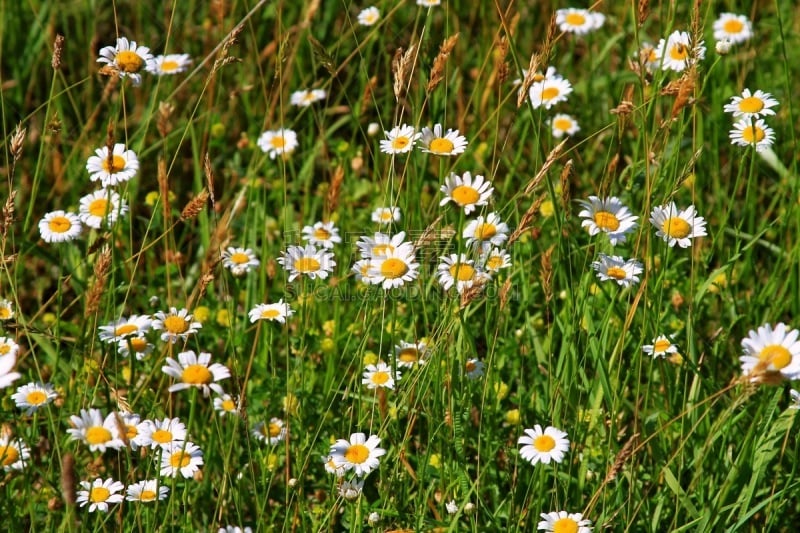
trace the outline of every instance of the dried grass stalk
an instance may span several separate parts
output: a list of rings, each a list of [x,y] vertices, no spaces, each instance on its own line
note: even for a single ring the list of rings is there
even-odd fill
[[[62,34],[57,34],[54,43],[53,54],[51,62],[51,65],[54,70],[59,70],[61,66],[62,62],[62,55],[64,46],[65,38]]]
[[[456,33],[455,35],[447,38],[441,46],[439,52],[434,60],[432,69],[426,89],[426,93],[430,94],[435,88],[444,78],[445,67],[450,54],[454,48],[458,40],[460,34]]]
[[[326,197],[326,209],[327,213],[333,213],[338,206],[339,198],[341,190],[341,186],[343,182],[345,173],[343,165],[339,165],[334,171]]]
[[[205,190],[203,190],[195,197],[189,201],[182,211],[180,217],[181,221],[192,219],[204,209],[209,198],[209,193]]]
[[[540,170],[528,184],[524,190],[525,195],[529,194],[539,185],[546,175],[550,168],[555,162],[560,155],[564,147],[568,141],[568,139],[566,139],[551,150]]]
[[[111,252],[110,248],[106,246],[101,251],[94,265],[94,283],[87,293],[86,315],[90,316],[96,313],[105,291],[108,275],[111,265]]]
[[[402,48],[398,48],[395,54],[392,62],[393,86],[393,90],[396,100],[399,101],[404,97],[408,86],[409,86],[411,74],[413,70],[414,62],[416,55],[417,45],[413,44],[404,52]]]

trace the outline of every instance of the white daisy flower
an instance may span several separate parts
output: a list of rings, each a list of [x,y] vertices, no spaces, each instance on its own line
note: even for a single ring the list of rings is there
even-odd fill
[[[449,290],[454,285],[460,295],[465,289],[473,287],[477,283],[481,283],[487,281],[487,275],[481,271],[476,267],[475,262],[463,254],[452,254],[440,257],[441,261],[437,267],[437,277],[440,284],[444,290]]]
[[[457,513],[459,509],[459,507],[455,500],[449,500],[445,505],[446,512],[450,515],[453,515]]]
[[[785,323],[778,323],[773,330],[771,324],[766,324],[760,327],[755,331],[749,331],[748,336],[740,342],[745,353],[740,358],[744,375],[781,377],[788,380],[800,379],[800,343],[798,339],[800,332],[796,329],[789,329]]]
[[[302,239],[315,246],[320,246],[325,249],[333,249],[335,244],[342,242],[338,228],[335,227],[334,222],[317,222],[312,226],[305,226],[302,230]]]
[[[544,106],[545,109],[549,109],[558,103],[567,100],[568,96],[573,90],[570,82],[566,79],[560,76],[555,76],[551,78],[546,78],[540,81],[536,81],[530,86],[529,95],[532,105],[534,109]]]
[[[465,362],[465,367],[466,375],[469,379],[473,380],[483,376],[484,372],[485,364],[481,361],[477,359],[473,358]]]
[[[90,228],[100,229],[104,227],[109,228],[114,225],[119,218],[124,216],[128,211],[128,205],[124,202],[119,194],[109,189],[100,189],[81,198],[80,203],[78,216],[82,223]]]
[[[19,345],[12,339],[8,337],[0,337],[0,358],[7,356],[16,357],[19,351]]]
[[[731,113],[737,118],[740,117],[746,119],[757,118],[776,114],[771,108],[778,105],[780,103],[770,94],[757,89],[753,94],[748,88],[745,88],[740,96],[733,96],[730,103],[724,105],[724,111]]]
[[[491,197],[494,190],[490,181],[486,180],[482,175],[477,175],[473,178],[469,172],[465,172],[462,177],[452,173],[446,178],[445,183],[439,190],[445,194],[439,205],[442,206],[451,201],[464,209],[464,213],[468,215],[478,207],[486,205]]]
[[[147,337],[141,336],[133,336],[122,339],[117,342],[117,345],[120,355],[124,357],[129,357],[131,353],[134,353],[137,360],[143,360],[154,350],[154,345],[148,341]]]
[[[141,71],[149,70],[153,67],[154,58],[148,47],[139,45],[134,41],[130,41],[125,37],[119,37],[116,41],[116,45],[103,47],[100,51],[96,62],[107,64],[118,71],[120,77],[129,77],[135,86],[141,84]]]
[[[156,56],[147,70],[151,73],[157,75],[172,75],[186,71],[192,63],[191,57],[187,54],[169,54]]]
[[[141,446],[145,447],[150,445],[150,442],[143,435],[144,424],[141,419],[140,415],[127,412],[118,412],[122,427],[125,431],[125,439],[132,450],[136,450]]]
[[[686,32],[682,32],[676,30],[666,39],[661,39],[656,48],[656,54],[661,65],[661,70],[672,70],[678,72],[685,70],[688,66],[705,58],[705,53],[706,49],[703,40],[693,45],[690,35]]]
[[[263,132],[258,139],[257,144],[263,152],[268,153],[270,159],[274,159],[280,155],[287,155],[293,152],[299,145],[296,133],[292,130],[282,128],[277,130],[271,130]]]
[[[287,430],[283,421],[276,417],[272,417],[267,424],[263,420],[253,425],[252,433],[254,437],[261,441],[266,442],[273,446],[278,444],[286,439]]]
[[[425,7],[433,7],[440,6],[441,4],[441,0],[417,0],[417,5]]]
[[[136,176],[139,170],[139,162],[136,153],[131,150],[127,150],[124,144],[118,143],[113,146],[110,156],[107,145],[95,150],[95,155],[89,157],[86,164],[86,168],[90,175],[90,181],[100,181],[103,188],[118,185],[128,181]]]
[[[556,23],[561,31],[567,33],[574,33],[578,35],[584,35],[601,27],[605,20],[605,16],[600,13],[592,12],[586,9],[568,8],[556,10]]]
[[[580,129],[579,125],[575,118],[567,114],[557,114],[549,121],[553,137],[559,139],[566,135],[570,137],[574,136]]]
[[[401,221],[401,211],[399,207],[381,207],[377,208],[372,212],[371,217],[372,221],[382,225],[386,225]]]
[[[174,392],[194,387],[201,390],[204,396],[208,397],[212,390],[219,395],[224,393],[223,388],[216,382],[230,377],[230,372],[228,368],[219,363],[210,364],[211,354],[203,351],[198,355],[192,350],[178,353],[178,362],[170,357],[166,359],[166,365],[161,367],[164,373],[179,381],[169,387],[168,392]]]
[[[718,41],[727,41],[733,43],[742,43],[752,38],[753,34],[752,22],[746,16],[732,13],[725,12],[720,14],[718,18],[713,24],[713,36]]]
[[[12,371],[16,363],[16,355],[7,355],[0,357],[0,390],[1,390],[10,386],[21,377],[20,373]]]
[[[362,258],[367,259],[379,258],[396,251],[402,247],[412,247],[412,244],[404,241],[406,235],[404,230],[392,236],[378,232],[374,233],[373,237],[361,236],[356,244]]]
[[[344,476],[346,472],[344,466],[335,463],[331,457],[331,456],[323,457],[324,468],[328,474],[334,474],[338,479]]]
[[[634,259],[625,260],[620,256],[610,256],[600,253],[599,260],[592,262],[592,267],[597,273],[597,277],[602,281],[614,281],[622,287],[629,287],[640,281],[638,275],[643,272],[643,265]]]
[[[174,443],[162,450],[160,473],[161,476],[175,477],[179,474],[186,478],[192,478],[204,463],[202,450],[195,444],[189,441],[180,443]]]
[[[368,276],[368,283],[375,284],[381,284],[383,289],[387,290],[400,287],[416,279],[419,273],[419,263],[416,262],[414,249],[410,244],[406,244],[386,253],[372,259],[370,264]]]
[[[651,213],[650,221],[657,229],[656,235],[664,240],[671,247],[677,245],[683,248],[691,247],[691,239],[707,235],[706,230],[706,222],[702,217],[696,216],[695,206],[691,205],[686,209],[679,211],[673,201],[666,205],[654,207]]]
[[[591,521],[583,518],[582,513],[568,513],[565,511],[542,513],[540,515],[543,520],[538,523],[537,529],[553,533],[559,533],[567,531],[574,533],[592,533]]]
[[[11,398],[15,403],[18,408],[24,410],[24,415],[31,415],[39,409],[51,403],[58,396],[53,385],[48,383],[46,384],[38,382],[31,382],[18,388]]]
[[[233,275],[238,277],[246,274],[259,266],[260,262],[256,255],[250,248],[234,247],[228,247],[221,255],[223,267],[229,269]]]
[[[169,487],[164,485],[160,485],[157,479],[143,480],[128,486],[126,490],[126,500],[146,503],[166,499],[169,493]]]
[[[774,142],[775,138],[774,130],[765,123],[763,119],[758,119],[753,123],[747,119],[742,119],[733,124],[733,129],[729,133],[732,145],[745,146],[755,146],[756,151],[760,152],[771,146]]]
[[[660,58],[655,45],[648,42],[642,42],[636,58],[641,65],[649,72],[652,73],[658,69],[660,65]]]
[[[166,418],[154,421],[146,420],[140,423],[137,428],[139,434],[137,444],[143,447],[149,447],[152,449],[165,449],[169,448],[174,444],[179,444],[185,442],[187,435],[186,426],[177,418]]]
[[[2,299],[0,302],[0,321],[5,321],[9,320],[14,317],[14,312],[13,305],[10,301],[6,299]]]
[[[414,127],[409,125],[404,124],[395,127],[391,130],[385,132],[386,139],[379,142],[381,152],[391,154],[397,154],[410,152],[413,148],[417,140],[421,137],[422,133],[416,131]]]
[[[579,217],[584,219],[580,226],[586,228],[591,236],[596,235],[601,232],[606,233],[612,246],[626,241],[626,235],[634,231],[637,226],[638,217],[633,215],[623,203],[616,197],[601,199],[596,196],[590,196],[588,200],[577,200],[583,208],[579,213]]]
[[[482,250],[480,256],[479,263],[486,272],[492,274],[498,273],[500,270],[508,268],[512,266],[510,254],[507,253],[505,249],[491,247],[491,248]]]
[[[248,315],[251,323],[261,320],[275,321],[282,324],[285,323],[286,319],[294,314],[294,312],[289,305],[281,299],[277,303],[269,304],[259,304],[249,311]]]
[[[180,310],[171,306],[169,312],[160,311],[155,314],[152,326],[153,330],[161,331],[161,341],[174,343],[180,340],[186,341],[190,335],[195,334],[203,326],[200,322],[193,320],[193,315],[189,313],[187,309],[183,308]]]
[[[96,451],[105,452],[106,448],[121,449],[125,447],[124,441],[120,438],[117,414],[113,412],[103,418],[100,410],[94,408],[87,410],[81,409],[80,416],[70,415],[70,423],[72,427],[67,429],[67,433],[71,436],[71,440],[78,440],[89,446],[90,451]]]
[[[427,361],[429,350],[425,342],[411,343],[400,340],[400,344],[394,346],[394,353],[398,367],[412,368],[417,365],[424,365]]]
[[[14,439],[7,435],[2,435],[0,438],[0,464],[5,472],[9,472],[13,470],[20,471],[24,469],[30,457],[30,451],[27,445],[21,439]]]
[[[372,434],[368,439],[364,433],[353,433],[349,440],[339,439],[330,447],[330,458],[337,467],[343,467],[346,471],[353,470],[356,476],[362,477],[367,475],[379,466],[379,458],[387,452],[378,446],[380,442],[380,438]]]
[[[298,277],[302,275],[308,276],[312,280],[317,278],[324,279],[331,273],[336,265],[333,254],[328,252],[324,248],[317,250],[313,245],[309,244],[304,247],[296,246],[289,246],[286,252],[281,252],[281,256],[276,260],[289,274],[288,282],[291,282]]]
[[[424,152],[442,156],[451,156],[463,153],[466,149],[468,142],[464,136],[460,134],[459,130],[448,129],[444,134],[442,125],[438,123],[434,125],[433,129],[426,127],[422,129],[420,140],[420,149]]]
[[[213,401],[214,410],[222,417],[228,414],[235,416],[240,416],[240,408],[238,400],[227,394],[215,397]]]
[[[363,26],[372,26],[379,20],[380,16],[380,12],[377,7],[372,6],[362,10],[357,17],[358,23]]]
[[[525,429],[523,433],[527,434],[518,439],[518,444],[523,445],[520,449],[520,454],[522,458],[534,465],[539,462],[544,464],[548,464],[552,461],[558,463],[562,462],[565,454],[569,449],[570,444],[566,433],[550,425],[543,431],[540,425],[536,424],[533,429]]]
[[[129,317],[123,317],[109,324],[99,327],[99,337],[101,341],[108,343],[117,343],[130,337],[141,336],[147,333],[151,328],[153,324],[152,317],[145,315],[132,315]]]
[[[123,502],[124,496],[118,493],[124,489],[124,485],[120,482],[109,478],[105,480],[101,478],[96,478],[93,482],[81,481],[80,485],[84,490],[78,491],[76,501],[81,508],[89,504],[89,512],[99,511],[103,512],[107,512],[110,504]]]
[[[372,278],[371,274],[372,270],[372,260],[367,258],[356,261],[351,269],[354,274],[357,281],[367,284],[372,284]]]
[[[348,501],[355,501],[362,493],[364,482],[364,480],[354,480],[350,481],[344,481],[339,485],[338,490],[339,496]]]
[[[479,247],[482,249],[489,249],[492,245],[497,246],[501,246],[507,240],[509,228],[500,218],[496,213],[492,212],[485,217],[481,215],[469,222],[463,231],[462,235],[466,240],[466,245]]]
[[[57,210],[48,213],[39,221],[38,225],[41,236],[44,241],[50,243],[56,243],[72,241],[81,235],[82,227],[79,217],[73,213],[62,211],[64,210]]]
[[[326,91],[322,89],[312,89],[310,90],[300,90],[293,92],[290,96],[290,104],[294,106],[305,107],[309,107],[314,103],[325,99],[327,95]]]
[[[366,365],[365,369],[362,376],[362,384],[367,386],[368,389],[372,390],[382,388],[394,389],[395,381],[399,381],[402,373],[398,370],[394,376],[390,366],[383,362],[379,362],[375,364]]]
[[[678,347],[672,343],[670,338],[664,335],[660,335],[654,339],[652,345],[644,345],[642,348],[644,352],[655,357],[660,357],[665,358],[669,354],[678,353]]]

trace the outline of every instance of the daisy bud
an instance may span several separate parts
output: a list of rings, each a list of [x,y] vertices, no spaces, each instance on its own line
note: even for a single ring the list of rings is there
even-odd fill
[[[732,42],[728,39],[724,39],[717,42],[715,46],[716,53],[720,55],[727,55],[730,51],[732,46]]]

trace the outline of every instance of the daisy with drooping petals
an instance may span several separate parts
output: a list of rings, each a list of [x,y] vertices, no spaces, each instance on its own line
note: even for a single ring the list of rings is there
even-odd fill
[[[12,371],[16,363],[16,355],[6,355],[0,358],[0,390],[10,386],[21,377],[20,373]]]
[[[561,31],[567,33],[573,33],[579,35],[584,35],[601,27],[605,20],[604,14],[589,11],[585,9],[566,8],[556,10],[556,23]]]
[[[558,103],[567,100],[568,96],[573,90],[571,84],[567,79],[560,76],[555,76],[547,78],[547,77],[540,81],[536,81],[530,86],[529,95],[531,103],[534,109],[544,106],[545,109],[549,109]]]
[[[13,305],[10,301],[6,299],[2,299],[0,302],[0,321],[5,321],[9,320],[14,317],[14,312]]]
[[[785,323],[778,323],[773,330],[771,324],[766,324],[760,327],[755,331],[751,330],[746,338],[740,341],[745,354],[740,357],[743,375],[751,375],[756,379],[782,378],[789,380],[800,379],[800,334],[797,329],[789,329]]]
[[[126,500],[146,503],[165,499],[168,495],[169,491],[169,487],[159,484],[158,479],[153,479],[138,482],[128,486],[126,490]]]
[[[120,356],[129,357],[131,353],[134,353],[137,360],[143,360],[154,350],[154,345],[148,341],[147,337],[141,336],[132,336],[118,341],[117,344]]]
[[[176,477],[179,473],[185,478],[192,478],[204,463],[202,450],[195,444],[189,441],[181,443],[174,443],[162,450],[160,473],[161,476]]]
[[[727,12],[720,14],[719,18],[713,23],[713,35],[716,41],[727,41],[733,43],[741,43],[751,39],[753,35],[752,22],[745,16]]]
[[[100,51],[96,62],[107,64],[118,72],[120,77],[129,77],[135,86],[141,84],[141,72],[153,68],[154,57],[150,51],[149,47],[139,45],[134,41],[130,41],[125,37],[119,37],[116,41],[116,45],[103,47]]]
[[[379,466],[379,458],[387,452],[378,446],[380,443],[380,438],[375,435],[371,435],[368,439],[364,433],[355,433],[351,435],[349,440],[343,439],[339,439],[330,447],[330,458],[337,467],[343,467],[346,471],[353,470],[357,476],[362,477],[367,475]]]
[[[398,367],[412,368],[417,365],[423,365],[427,362],[427,358],[429,354],[429,350],[425,342],[409,343],[401,340],[399,345],[395,345],[394,352]]]
[[[178,353],[178,362],[170,357],[166,359],[166,365],[161,367],[163,372],[179,381],[168,388],[169,393],[194,387],[200,389],[205,397],[209,396],[211,390],[218,394],[224,394],[223,388],[216,382],[230,377],[230,372],[228,368],[219,363],[210,364],[211,354],[203,351],[198,355],[192,350]]]
[[[659,357],[666,358],[668,354],[678,353],[678,347],[672,343],[671,339],[663,334],[654,339],[652,345],[647,345],[641,346],[644,352],[655,357]]]
[[[505,249],[491,247],[487,250],[482,250],[479,261],[480,264],[485,271],[491,274],[497,273],[501,270],[512,266],[510,254],[507,253]]]
[[[657,236],[662,238],[671,247],[677,245],[683,248],[691,247],[691,239],[698,237],[706,236],[706,222],[702,217],[696,216],[695,206],[691,205],[686,209],[679,211],[673,201],[666,205],[654,207],[649,220],[657,229]]]
[[[153,61],[148,67],[147,71],[156,75],[174,75],[186,71],[192,62],[191,57],[187,54],[169,54],[156,56]]]
[[[770,109],[780,103],[770,94],[757,89],[753,94],[747,87],[742,92],[741,96],[733,96],[730,103],[724,105],[724,111],[733,114],[733,117],[741,117],[746,119],[763,117],[770,115],[775,115],[775,111]]]
[[[119,503],[123,501],[124,496],[118,493],[124,489],[124,485],[118,481],[114,481],[111,477],[105,480],[98,478],[91,482],[81,480],[80,485],[84,490],[78,491],[76,501],[81,508],[89,503],[89,512],[99,511],[103,512],[107,512],[111,503]]]
[[[118,185],[128,181],[137,175],[139,168],[139,162],[136,153],[131,150],[127,150],[124,144],[116,143],[113,148],[110,155],[107,145],[95,150],[95,155],[89,157],[86,164],[86,168],[90,175],[90,181],[100,181],[103,188]]]
[[[311,280],[319,278],[324,280],[336,265],[333,254],[328,252],[324,248],[317,250],[313,245],[309,244],[304,247],[298,246],[289,246],[286,252],[281,252],[281,256],[276,261],[289,273],[288,281],[291,282],[298,277],[302,275],[308,276]]]
[[[414,127],[409,125],[403,124],[404,125],[394,127],[392,130],[384,132],[387,139],[379,141],[381,152],[391,154],[398,154],[410,152],[413,148],[417,140],[421,137],[422,133],[416,131]]]
[[[582,513],[568,513],[565,511],[542,513],[540,515],[543,520],[538,523],[537,529],[553,533],[562,533],[568,531],[572,533],[592,533],[591,521],[583,518]]]
[[[333,222],[317,222],[312,226],[305,226],[302,230],[302,239],[315,246],[320,246],[325,249],[333,249],[335,244],[341,243],[341,238],[338,233],[340,231],[335,226]]]
[[[213,405],[216,412],[222,417],[229,414],[233,416],[239,416],[240,414],[238,400],[233,398],[230,394],[225,394],[214,398]]]
[[[140,445],[154,449],[160,448],[164,449],[169,448],[172,444],[183,443],[186,439],[187,433],[186,426],[177,418],[165,418],[161,420],[152,421],[148,420],[143,421],[138,427],[140,438]]]
[[[704,59],[706,49],[702,41],[693,45],[689,33],[675,30],[667,39],[661,39],[655,50],[658,59],[661,65],[661,70],[672,70],[678,72],[685,70],[690,65]]]
[[[393,250],[372,259],[370,263],[368,277],[368,283],[373,284],[381,284],[383,289],[387,290],[400,287],[416,279],[419,273],[419,263],[416,262],[414,248],[408,243]]]
[[[401,220],[401,211],[399,207],[381,207],[377,208],[372,212],[371,217],[372,221],[382,225],[387,225]]]
[[[124,202],[119,194],[109,189],[101,189],[81,198],[78,216],[82,223],[91,228],[100,229],[104,227],[109,228],[121,217],[127,213],[128,209],[128,205]]]
[[[760,152],[771,146],[774,142],[775,138],[774,130],[765,124],[764,119],[758,119],[753,123],[747,119],[742,119],[733,124],[733,129],[729,133],[730,140],[732,145],[745,146],[755,146],[756,151]]]
[[[473,260],[468,259],[466,255],[462,254],[452,254],[440,257],[441,261],[437,267],[437,277],[440,284],[445,290],[449,290],[451,287],[455,286],[459,294],[476,284],[486,280],[486,275],[477,269]]]
[[[125,444],[119,435],[119,426],[116,413],[111,413],[104,418],[100,410],[92,408],[88,410],[81,409],[80,416],[74,415],[70,416],[70,423],[72,427],[66,430],[73,440],[78,440],[89,446],[90,451],[96,451],[105,452],[106,448],[119,449],[125,448]]]
[[[229,269],[234,276],[242,276],[256,268],[260,265],[260,261],[252,250],[248,248],[234,247],[229,247],[221,253],[223,267]]]
[[[291,154],[299,145],[296,133],[290,129],[281,128],[273,131],[266,131],[261,134],[257,140],[257,144],[263,152],[268,153],[270,159],[274,159],[278,156]]]
[[[261,320],[277,321],[282,324],[285,323],[286,319],[294,314],[294,312],[289,305],[281,299],[277,303],[269,304],[259,304],[249,311],[248,315],[251,323]]]
[[[596,196],[590,196],[588,200],[577,200],[584,209],[578,213],[583,220],[581,226],[586,228],[591,236],[596,235],[601,232],[606,233],[612,246],[626,241],[626,235],[634,230],[637,226],[638,217],[633,215],[623,203],[616,197],[601,199]]]
[[[379,20],[380,16],[380,12],[377,7],[372,6],[362,10],[357,17],[358,23],[363,26],[372,26]]]
[[[446,197],[441,200],[439,205],[442,206],[451,201],[464,209],[464,213],[468,215],[478,207],[487,205],[488,202],[494,190],[491,183],[481,175],[477,175],[473,178],[469,172],[465,172],[462,177],[452,173],[445,179],[445,184],[441,186],[440,191],[444,193]]]
[[[462,237],[466,238],[466,245],[479,247],[483,250],[489,248],[493,245],[500,246],[506,241],[509,229],[508,225],[504,223],[496,213],[492,212],[485,217],[479,216],[474,220],[470,221],[463,231]]]
[[[549,426],[543,430],[540,425],[536,424],[533,429],[525,429],[524,432],[527,435],[519,437],[518,444],[523,445],[520,449],[520,454],[523,459],[533,464],[540,462],[544,464],[548,464],[552,461],[558,463],[562,462],[565,454],[569,449],[569,441],[566,433],[552,426]]]
[[[160,311],[155,314],[152,324],[152,328],[158,331],[162,331],[161,336],[162,341],[174,343],[180,339],[186,341],[190,335],[195,334],[203,325],[199,322],[193,320],[193,315],[189,313],[187,309],[183,308],[179,311],[176,307],[170,307],[169,312]]]
[[[363,490],[364,480],[353,480],[351,481],[343,481],[337,489],[339,496],[348,501],[355,501],[361,495]]]
[[[38,382],[32,382],[18,388],[16,392],[11,397],[18,408],[24,410],[24,415],[31,415],[39,409],[49,404],[58,396],[52,384],[45,384]]]
[[[39,222],[38,226],[41,236],[45,242],[52,243],[66,242],[71,241],[81,235],[82,227],[79,217],[73,213],[58,210],[47,213]]]
[[[483,376],[484,372],[485,364],[481,361],[477,359],[473,358],[468,360],[465,364],[465,368],[466,376],[471,380],[473,380]]]
[[[0,337],[0,358],[7,356],[16,357],[18,353],[19,349],[19,345],[12,339],[7,337]]]
[[[309,107],[314,103],[325,99],[327,95],[326,91],[322,89],[313,89],[311,90],[300,90],[293,92],[290,96],[290,104],[295,106],[304,107]]]
[[[129,337],[140,336],[146,334],[152,326],[153,320],[148,315],[133,315],[129,317],[123,317],[109,324],[99,327],[99,337],[101,341],[109,343],[116,343]]]
[[[620,256],[610,256],[600,253],[599,260],[592,262],[592,267],[597,273],[597,277],[602,281],[614,281],[619,285],[623,287],[629,287],[640,281],[638,275],[643,272],[643,265],[634,259],[625,260]]]
[[[433,128],[424,127],[421,132],[420,145],[422,151],[428,153],[441,156],[451,156],[463,153],[466,149],[468,142],[464,136],[460,134],[459,130],[448,129],[444,134],[442,125],[437,123]]]
[[[367,386],[368,389],[372,390],[382,388],[394,389],[395,381],[400,381],[401,375],[399,369],[393,377],[392,367],[381,361],[376,364],[366,365],[362,378],[362,384]]]
[[[20,471],[24,469],[30,457],[30,451],[27,445],[19,439],[14,439],[7,435],[2,435],[0,438],[0,465],[6,473],[12,470]]]
[[[549,121],[553,137],[559,139],[566,135],[570,137],[576,134],[580,129],[579,125],[575,118],[567,114],[557,114]]]
[[[276,417],[272,417],[267,424],[263,420],[254,425],[252,431],[253,436],[262,441],[274,446],[286,439],[287,430],[283,421]]]

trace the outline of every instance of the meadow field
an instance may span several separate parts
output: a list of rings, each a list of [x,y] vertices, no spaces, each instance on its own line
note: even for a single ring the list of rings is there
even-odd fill
[[[797,99],[800,89],[800,7],[792,0],[574,2],[509,0],[245,1],[0,0],[0,255],[0,517],[6,531],[458,531],[643,532],[796,531],[800,515],[800,338],[800,186]]]

